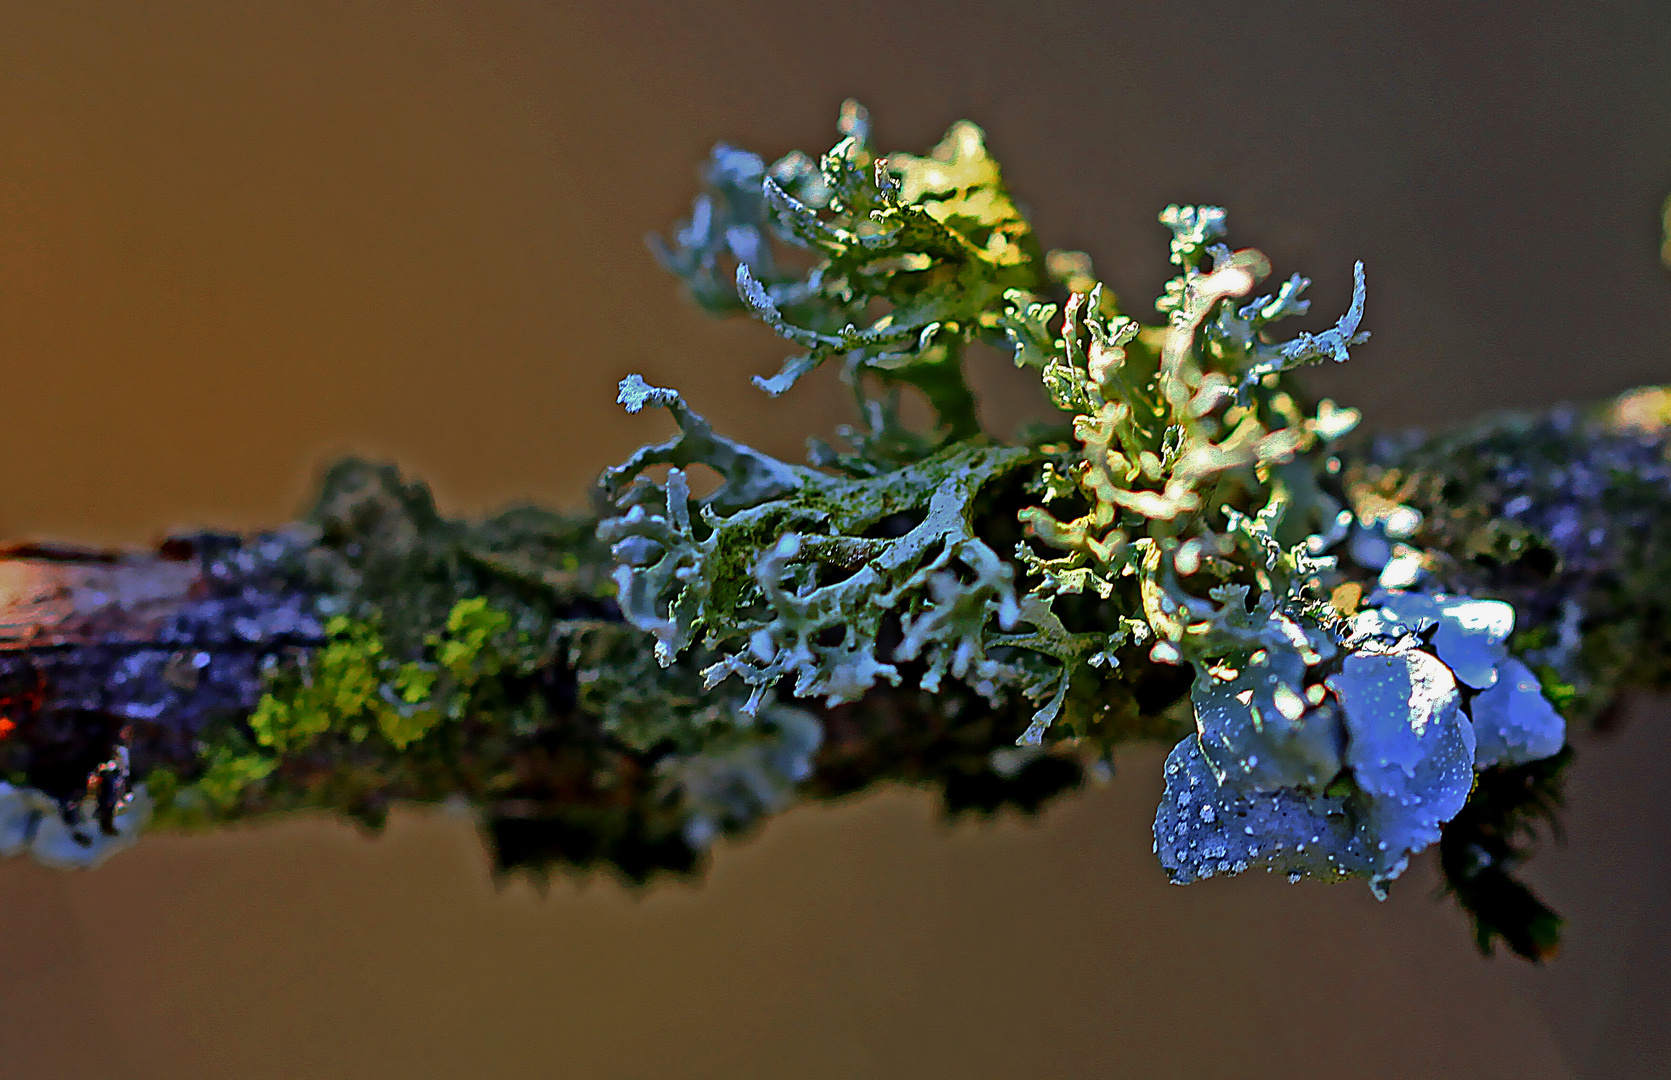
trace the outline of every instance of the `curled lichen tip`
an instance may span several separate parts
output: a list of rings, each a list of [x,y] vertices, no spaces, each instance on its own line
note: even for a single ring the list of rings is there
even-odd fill
[[[617,403],[622,404],[628,413],[636,414],[647,405],[667,406],[678,400],[679,396],[676,391],[652,386],[647,383],[641,375],[634,373],[623,378],[618,385]]]

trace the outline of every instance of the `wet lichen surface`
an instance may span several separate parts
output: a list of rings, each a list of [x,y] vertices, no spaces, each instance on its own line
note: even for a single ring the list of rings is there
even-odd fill
[[[1381,896],[1416,853],[1437,842],[1449,884],[1488,951],[1497,939],[1531,959],[1555,950],[1560,922],[1514,876],[1557,811],[1568,724],[1602,724],[1621,692],[1666,685],[1671,502],[1667,395],[1645,390],[1594,412],[1498,419],[1442,436],[1351,440],[1355,412],[1305,395],[1292,374],[1362,346],[1366,273],[1357,267],[1352,305],[1329,330],[1280,338],[1275,324],[1307,310],[1299,275],[1258,296],[1269,260],[1225,245],[1222,209],[1173,206],[1162,213],[1175,270],[1151,327],[1123,312],[1080,253],[1042,250],[971,124],[957,124],[927,156],[875,154],[864,111],[848,106],[834,150],[767,163],[733,147],[717,147],[691,218],[659,254],[709,309],[754,315],[803,351],[760,387],[775,396],[822,363],[838,364],[861,419],[802,465],[777,460],[717,433],[679,393],[627,377],[621,404],[669,409],[680,432],[603,475],[592,512],[569,515],[523,506],[475,523],[443,518],[424,487],[386,464],[338,463],[303,521],[264,536],[177,536],[128,579],[176,582],[141,620],[137,606],[53,639],[14,637],[1,655],[0,849],[87,865],[132,841],[141,827],[204,828],[296,810],[325,810],[377,828],[395,803],[460,802],[475,810],[501,871],[604,867],[635,881],[697,868],[715,837],[744,831],[795,802],[901,782],[937,789],[951,812],[1029,811],[1109,770],[1118,746],[1140,739],[1173,743],[1155,826],[1156,856],[1177,883],[1257,868],[1324,879],[1363,878]],[[1060,420],[1005,440],[980,430],[961,359],[972,343],[996,344],[1037,375]],[[700,464],[721,478],[714,492],[693,498],[685,472]],[[934,420],[916,429],[903,422],[902,396],[920,395]]]

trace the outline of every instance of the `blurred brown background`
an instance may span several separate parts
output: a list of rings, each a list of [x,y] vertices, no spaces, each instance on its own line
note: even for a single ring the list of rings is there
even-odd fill
[[[323,461],[346,450],[398,459],[459,513],[524,498],[574,503],[595,471],[665,430],[665,418],[620,414],[612,387],[629,370],[681,388],[724,429],[785,455],[841,417],[817,384],[772,404],[746,384],[785,353],[761,327],[708,322],[656,270],[640,239],[684,214],[699,160],[718,137],[771,154],[828,147],[841,97],[870,104],[883,148],[922,149],[960,116],[982,123],[1048,245],[1087,248],[1130,310],[1141,312],[1167,274],[1157,210],[1172,200],[1227,204],[1234,238],[1313,278],[1319,326],[1345,307],[1352,258],[1367,262],[1373,343],[1313,384],[1365,409],[1371,427],[1427,424],[1671,380],[1671,281],[1656,262],[1658,207],[1671,183],[1671,6],[1655,2],[1441,7],[1415,3],[728,3],[24,3],[0,2],[0,363],[6,395],[0,534],[138,544],[180,526],[251,528],[293,516]],[[0,1075],[27,1078],[531,1077],[682,1078],[1353,1077],[1643,1077],[1671,1075],[1671,816],[1661,795],[1671,751],[1671,709],[1640,704],[1622,734],[1583,744],[1566,847],[1544,857],[1537,879],[1571,921],[1567,953],[1546,969],[1478,958],[1426,859],[1378,906],[1366,891],[1247,879],[1169,888],[1148,849],[1160,754],[1132,752],[1114,783],[1028,821],[943,827],[926,799],[904,791],[796,813],[721,853],[706,882],[632,894],[607,881],[495,891],[467,822],[411,814],[375,840],[324,822],[298,821],[208,838],[155,838],[91,875],[0,863]],[[1034,406],[1023,385],[997,365],[980,377],[1005,425]]]

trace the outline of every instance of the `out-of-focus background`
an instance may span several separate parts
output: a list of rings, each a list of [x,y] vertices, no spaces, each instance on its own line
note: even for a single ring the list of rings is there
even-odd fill
[[[981,123],[1047,245],[1087,249],[1129,310],[1141,313],[1168,273],[1157,210],[1175,200],[1228,205],[1233,239],[1315,279],[1316,326],[1345,308],[1353,258],[1367,263],[1372,344],[1312,382],[1385,429],[1601,395],[1671,376],[1671,277],[1658,265],[1658,208],[1671,183],[1671,6],[1643,1],[1460,7],[1404,2],[1189,3],[541,2],[24,3],[0,1],[0,363],[6,402],[0,534],[137,545],[178,527],[255,528],[294,516],[322,463],[345,450],[398,460],[460,514],[522,499],[575,504],[596,471],[666,430],[665,417],[622,415],[613,386],[629,370],[680,388],[723,429],[783,455],[845,418],[827,380],[772,403],[747,385],[786,351],[763,327],[706,320],[655,267],[641,238],[682,216],[708,145],[721,138],[770,154],[828,148],[842,97],[869,104],[882,148],[922,150],[958,117]],[[1426,858],[1378,905],[1365,890],[1249,878],[1170,888],[1149,852],[1160,752],[1129,753],[1116,780],[1031,820],[945,826],[926,797],[903,790],[790,814],[749,841],[723,846],[706,881],[631,892],[607,880],[496,888],[467,821],[407,814],[378,838],[312,819],[199,838],[157,837],[91,874],[0,863],[0,1074],[27,1078],[508,1077],[704,1078],[1331,1077],[1646,1077],[1671,1075],[1671,814],[1662,795],[1671,753],[1671,708],[1646,701],[1614,736],[1582,741],[1565,848],[1547,853],[1534,876],[1570,921],[1566,954],[1544,969],[1478,957]],[[980,373],[995,423],[1024,417],[1037,399],[998,361]]]

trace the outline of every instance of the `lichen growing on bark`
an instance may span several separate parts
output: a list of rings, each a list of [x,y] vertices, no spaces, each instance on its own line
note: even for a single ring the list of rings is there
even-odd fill
[[[1593,414],[1494,419],[1454,433],[1350,442],[1354,411],[1304,394],[1297,369],[1347,359],[1366,339],[1367,274],[1355,266],[1351,306],[1329,329],[1282,338],[1279,321],[1307,312],[1298,274],[1257,295],[1272,266],[1261,252],[1228,248],[1222,208],[1172,205],[1160,213],[1174,270],[1150,326],[1121,309],[1082,253],[1043,250],[973,125],[960,122],[925,156],[877,153],[865,111],[849,103],[830,153],[765,161],[727,145],[715,149],[691,217],[656,252],[705,308],[757,318],[800,350],[759,386],[777,396],[819,365],[837,364],[860,415],[800,465],[775,459],[717,432],[675,391],[624,378],[619,403],[668,409],[680,430],[603,475],[592,511],[566,515],[526,506],[470,523],[439,514],[426,488],[382,464],[339,462],[303,521],[259,538],[189,535],[163,545],[192,581],[162,629],[1,651],[0,850],[90,864],[131,840],[141,823],[202,828],[294,810],[332,811],[376,828],[396,802],[468,804],[478,815],[501,870],[605,866],[633,880],[696,868],[711,844],[795,803],[899,781],[938,789],[950,811],[1028,810],[1106,770],[1118,746],[1139,739],[1173,743],[1153,836],[1160,862],[1176,882],[1260,868],[1295,876],[1366,879],[1378,894],[1432,843],[1484,949],[1498,939],[1534,959],[1555,948],[1560,921],[1514,877],[1558,805],[1567,723],[1595,723],[1626,688],[1671,685],[1664,596],[1671,574],[1667,393],[1643,390]],[[974,342],[998,347],[1037,377],[1057,419],[1011,441],[983,431],[964,367]],[[720,485],[693,498],[691,468],[713,469]],[[927,425],[907,424],[909,394],[927,404]]]
[[[958,125],[930,158],[876,156],[860,109],[844,112],[844,138],[815,168],[804,155],[741,170],[763,185],[759,201],[732,200],[725,233],[687,226],[665,260],[691,277],[698,298],[710,297],[721,242],[734,259],[742,305],[807,352],[761,386],[774,393],[834,355],[873,425],[846,455],[820,453],[825,471],[770,460],[716,434],[672,392],[623,381],[622,403],[672,407],[683,434],[607,475],[618,513],[602,527],[614,546],[622,609],[669,661],[700,635],[722,658],[706,670],[710,686],[740,675],[758,699],[780,683],[791,696],[851,701],[927,649],[923,688],[934,689],[949,670],[985,696],[1025,695],[1037,705],[1021,745],[1072,742],[1105,754],[1130,731],[1062,715],[1071,691],[1156,664],[1188,669],[1195,726],[1177,752],[1207,765],[1224,808],[1275,793],[1293,800],[1290,817],[1326,798],[1344,833],[1318,822],[1315,853],[1337,873],[1368,877],[1378,894],[1463,806],[1472,785],[1478,739],[1464,693],[1493,685],[1514,613],[1507,605],[1417,592],[1444,584],[1410,543],[1381,559],[1371,540],[1390,539],[1413,511],[1400,504],[1357,530],[1380,530],[1336,551],[1355,529],[1327,457],[1357,416],[1326,401],[1309,406],[1288,373],[1312,363],[1343,360],[1364,340],[1365,271],[1355,267],[1352,306],[1328,331],[1276,338],[1275,323],[1306,310],[1301,276],[1253,298],[1271,266],[1260,252],[1226,247],[1223,209],[1175,205],[1162,212],[1177,273],[1156,305],[1167,324],[1146,328],[1118,310],[1081,256],[1034,257],[1031,236],[970,126]],[[998,448],[960,419],[967,396],[955,346],[979,338],[1007,343],[1018,366],[1036,371],[1069,436]],[[1259,864],[1216,854],[1227,817],[1182,814],[1170,787],[1156,825],[1156,850],[1177,882]],[[996,480],[999,460],[1041,498],[1014,511],[1025,531],[1006,566],[972,518],[975,498]],[[891,400],[872,397],[868,376],[923,389],[939,421],[930,431],[905,431]],[[820,259],[801,279],[779,273],[772,243],[810,247]],[[692,502],[682,469],[701,462],[726,478],[712,496]],[[1560,730],[1482,760],[1560,749]],[[870,533],[890,512],[915,514],[896,537]],[[1045,268],[1068,268],[1070,295],[1057,304]],[[636,480],[650,462],[675,466],[662,485]],[[750,266],[752,256],[779,275],[768,287]],[[1490,729],[1502,741],[1519,728],[1503,718]],[[817,193],[796,200],[774,176]]]

